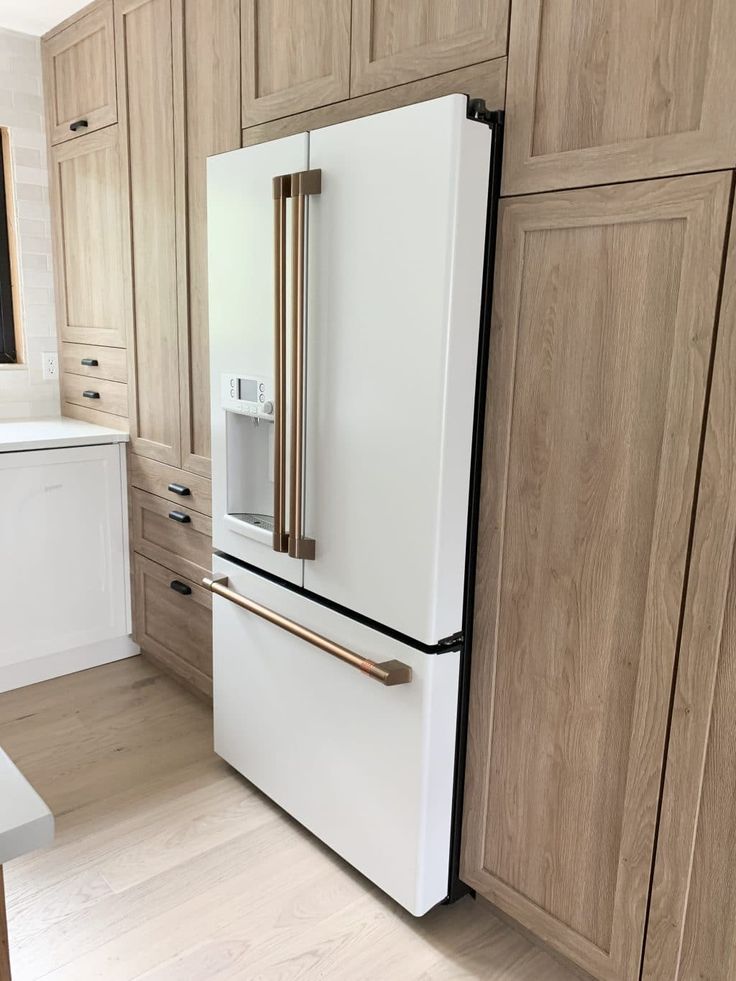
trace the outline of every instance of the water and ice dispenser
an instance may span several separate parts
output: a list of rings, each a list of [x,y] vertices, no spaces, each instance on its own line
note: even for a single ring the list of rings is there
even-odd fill
[[[226,412],[227,474],[227,522],[231,528],[265,543],[270,543],[273,530],[274,420],[274,400],[273,379],[260,376],[238,376],[227,374],[222,376],[221,403]]]

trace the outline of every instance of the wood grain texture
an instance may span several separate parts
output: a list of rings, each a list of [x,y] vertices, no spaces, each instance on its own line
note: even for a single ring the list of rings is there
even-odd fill
[[[211,700],[212,694],[212,594],[201,586],[200,578],[188,579],[175,568],[164,567],[136,553],[133,558],[133,587],[135,595],[135,629],[134,638],[144,652],[157,660],[182,683]],[[191,589],[191,595],[182,595],[171,588],[171,581],[179,579]]]
[[[211,571],[212,543],[212,523],[210,518],[184,506],[181,499],[175,504],[133,487],[130,497],[133,548],[138,552],[197,583]],[[183,524],[169,517],[172,512],[183,514],[190,520]]]
[[[128,475],[130,484],[173,503],[184,503],[187,507],[211,516],[211,484],[208,479],[129,453],[128,458]],[[177,484],[189,489],[189,494],[183,496],[168,490],[169,484]]]
[[[177,269],[177,209],[184,206],[176,197],[176,155],[173,118],[174,103],[172,22],[170,0],[120,0],[115,6],[115,32],[122,141],[128,182],[127,237],[131,244],[133,291],[131,320],[133,327],[129,353],[131,435],[135,452],[178,467],[181,455],[179,393]]]
[[[130,429],[129,419],[125,416],[121,416],[93,409],[86,406],[62,400],[61,405],[61,414],[66,417],[73,418],[98,425],[104,426],[128,433]]]
[[[117,105],[112,0],[94,6],[83,16],[42,42],[42,56],[45,85],[45,105],[49,138],[52,144],[74,139],[116,122],[117,118]],[[70,124],[81,119],[87,120],[87,126],[74,131],[70,130]]]
[[[643,977],[647,981],[688,981],[696,978],[711,981],[729,981],[736,976],[736,884],[733,873],[733,858],[736,853],[736,717],[733,706],[736,683],[736,227],[732,224],[708,415],[668,752]]]
[[[367,0],[353,0],[351,79],[350,96],[360,95],[500,57],[506,54],[508,0]]]
[[[124,180],[119,127],[113,126],[79,140],[53,147],[50,152],[52,191],[52,222],[58,331],[62,339],[74,342],[126,347],[129,298],[129,251],[124,232]]]
[[[484,98],[489,109],[503,109],[505,97],[506,58],[499,59],[446,73],[379,92],[351,99],[249,128],[243,131],[243,145],[247,146],[325,126],[456,93],[463,93],[475,98]]]
[[[121,382],[127,382],[127,353],[123,348],[103,347],[94,345],[65,343],[62,347],[61,356],[61,370],[65,373],[75,374],[89,378],[98,378]],[[94,360],[99,363],[95,366],[86,366],[81,363],[86,359]],[[127,417],[127,405],[125,413]]]
[[[660,778],[730,182],[725,173],[540,196],[505,202],[501,210],[481,512],[462,871],[463,879],[596,977],[627,980],[636,976],[641,950]]]
[[[242,127],[285,116],[347,98],[349,93],[350,49],[350,0],[313,0],[308,5],[296,0],[242,0]]]
[[[92,380],[76,374],[63,373],[61,379],[61,399],[66,403],[73,403],[88,408],[92,408],[97,412],[119,416],[127,418],[128,398],[128,386],[124,383],[109,381],[99,378]],[[82,394],[86,391],[95,391],[99,397],[95,399],[87,398]]]
[[[599,184],[732,167],[736,164],[736,117],[723,109],[736,85],[736,5],[730,0],[622,0],[616,3],[592,0],[582,7],[573,0],[517,0],[512,4],[509,52],[508,98],[502,193],[509,195],[541,190]]]
[[[206,195],[206,157],[240,147],[241,94],[240,77],[240,0],[176,0],[173,7],[175,50],[175,102],[178,109],[179,128],[177,138],[183,144],[178,154],[184,165],[178,170],[178,195],[187,205],[178,209],[178,247],[179,356],[181,411],[181,467],[206,477],[210,472],[210,431]]]
[[[8,938],[6,907],[3,866],[0,864],[0,981],[11,981]]]
[[[0,741],[50,805],[57,819],[54,847],[18,859],[6,871],[13,962],[18,980],[103,978],[107,981],[254,978],[312,981],[460,981],[575,981],[571,973],[495,917],[485,903],[465,899],[451,907],[441,907],[417,921],[329,851],[213,754],[211,712],[143,658],[134,658],[0,696]]]

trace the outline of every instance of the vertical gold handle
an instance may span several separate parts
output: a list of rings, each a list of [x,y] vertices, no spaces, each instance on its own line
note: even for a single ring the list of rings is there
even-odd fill
[[[305,306],[305,276],[306,196],[321,193],[321,170],[316,169],[292,174],[290,180],[290,193],[295,202],[292,229],[292,338],[293,349],[291,379],[291,398],[292,424],[290,460],[291,464],[289,556],[300,559],[315,559],[315,540],[304,536],[303,490],[304,470],[304,396],[305,339],[304,334]]]
[[[286,421],[285,404],[286,382],[286,220],[287,198],[290,193],[290,175],[273,177],[274,225],[274,379],[275,387],[274,412],[274,491],[273,549],[277,552],[287,552],[289,536],[286,527],[286,501],[284,476],[286,471]]]

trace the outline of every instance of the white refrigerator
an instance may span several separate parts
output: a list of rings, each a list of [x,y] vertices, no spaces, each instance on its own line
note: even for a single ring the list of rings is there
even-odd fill
[[[215,749],[222,757],[351,864],[417,916],[458,892],[457,861],[473,584],[475,503],[478,487],[501,119],[476,100],[454,95],[211,157],[208,163],[209,297],[213,478],[213,592]]]

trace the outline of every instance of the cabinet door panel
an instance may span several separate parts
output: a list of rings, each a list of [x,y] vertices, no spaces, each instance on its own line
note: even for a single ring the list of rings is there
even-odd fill
[[[736,714],[733,707],[736,694],[736,233],[733,225],[718,334],[698,500],[666,769],[643,978],[647,981],[688,981],[695,978],[711,981],[731,981],[736,975],[736,881],[733,874],[733,857],[736,851]]]
[[[503,185],[506,194],[606,183],[731,167],[736,163],[736,116],[723,110],[736,85],[736,5],[730,0],[618,0],[590,0],[582,6],[574,0],[513,0],[511,19],[507,105],[508,110]]]
[[[456,0],[450,4],[445,0],[353,0],[351,94],[355,96],[452,70],[505,55],[508,14],[508,0]]]
[[[133,342],[130,346],[130,377],[134,381],[131,402],[131,430],[135,453],[178,466],[180,461],[178,343],[175,163],[172,24],[170,0],[124,0],[116,5],[116,36],[121,116],[129,184],[129,216],[134,288],[133,299]]]
[[[113,30],[113,0],[107,0],[67,27],[42,42],[42,52],[46,89],[46,110],[49,139],[54,144],[79,137],[117,121],[117,108]]]
[[[635,978],[640,956],[664,744],[730,184],[729,175],[714,174],[506,201],[501,214],[481,511],[462,878],[598,978]]]
[[[123,233],[123,198],[119,133],[117,126],[53,148],[50,155],[52,167],[57,313],[61,338],[68,341],[124,347],[126,343],[126,326],[129,256]]]
[[[186,201],[186,209],[180,207],[179,262],[179,355],[180,359],[182,467],[204,476],[210,473],[209,349],[208,338],[206,192],[206,157],[240,147],[241,96],[240,85],[240,0],[177,0],[174,7],[174,36],[177,43],[176,78],[183,91],[176,95],[177,104],[183,106],[183,166],[179,177],[180,199]]]
[[[242,0],[242,56],[243,110],[242,123],[244,127],[347,98],[349,90],[350,35],[350,0],[313,0],[309,4],[298,0]]]

